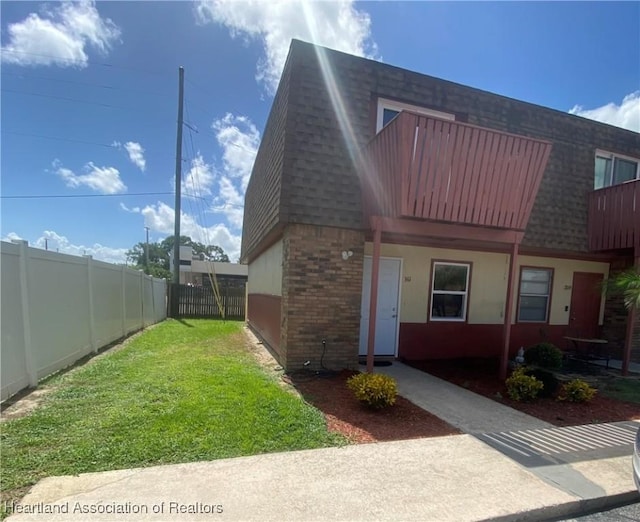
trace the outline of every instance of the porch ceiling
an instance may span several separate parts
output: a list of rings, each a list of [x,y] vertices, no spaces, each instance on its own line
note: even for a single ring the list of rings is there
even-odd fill
[[[365,151],[366,165],[361,175],[365,223],[372,216],[396,218],[409,218],[447,223],[523,231],[526,227],[551,150],[551,143],[475,126],[407,112],[402,112],[368,144]]]

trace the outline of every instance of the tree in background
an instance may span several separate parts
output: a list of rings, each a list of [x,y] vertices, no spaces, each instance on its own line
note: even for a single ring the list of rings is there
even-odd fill
[[[638,268],[634,267],[615,275],[611,278],[607,285],[610,292],[615,294],[622,295],[626,309],[636,308],[636,310],[640,310],[640,272]]]
[[[229,262],[229,258],[222,248],[216,245],[205,245],[201,243],[193,241],[189,236],[180,236],[180,246],[191,246],[195,255],[204,254],[204,259],[206,260],[220,262]],[[162,249],[166,251],[168,261],[168,254],[173,251],[174,243],[174,236],[169,236],[159,243]]]
[[[149,266],[147,266],[146,251],[147,245],[143,242],[138,243],[126,253],[127,260],[133,264],[135,268],[141,269],[147,274],[157,277],[171,280],[172,276],[170,270],[169,257],[169,253],[173,251],[174,241],[174,236],[170,236],[159,242],[149,243],[149,251],[148,260]],[[221,262],[229,262],[229,258],[222,248],[216,245],[205,245],[201,243],[193,241],[189,236],[180,236],[180,246],[191,246],[195,255],[202,255],[205,260]]]

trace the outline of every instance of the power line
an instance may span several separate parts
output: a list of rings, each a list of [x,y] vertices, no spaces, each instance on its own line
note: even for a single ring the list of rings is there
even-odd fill
[[[128,193],[106,194],[67,194],[47,195],[43,194],[33,195],[4,195],[0,196],[0,199],[34,199],[57,198],[85,198],[108,197],[138,196],[157,195],[164,195],[175,194],[172,192],[141,192],[139,193]]]
[[[99,106],[107,108],[112,108],[124,110],[129,111],[133,111],[137,110],[136,108],[119,106],[86,100],[79,99],[47,94],[29,92],[27,91],[21,91],[10,89],[1,89],[1,92],[4,92],[31,96],[48,98],[57,99],[66,101],[82,103],[86,104]]]
[[[27,75],[20,73],[5,72],[2,76],[11,76],[23,79],[37,79],[85,86],[96,87],[103,89],[122,91],[164,97],[169,97],[169,94],[156,93],[144,90],[132,89],[116,86],[93,83],[57,78],[29,74]]]
[[[88,141],[69,138],[49,136],[37,134],[27,133],[2,129],[0,132],[3,134],[8,134],[27,137],[31,137],[45,139],[70,142],[91,145],[99,146],[107,148],[118,148],[118,146],[113,144],[108,144]]]
[[[1,195],[0,199],[42,199],[75,198],[86,198],[109,197],[121,197],[167,195],[173,195],[176,193],[171,191],[172,192],[148,192],[128,193],[106,194],[55,194],[47,195],[43,194],[27,195]],[[190,194],[187,196],[198,199],[206,199],[197,195]]]
[[[95,62],[87,59],[84,63],[88,65],[92,65],[110,68],[114,68],[159,76],[168,76],[172,74],[168,71],[165,71],[145,69],[138,67],[130,67],[101,62]],[[78,61],[73,59],[61,58],[57,56],[43,53],[37,53],[20,50],[1,48],[0,53],[6,53],[21,54],[49,58],[56,62],[65,62],[71,65],[78,65]]]

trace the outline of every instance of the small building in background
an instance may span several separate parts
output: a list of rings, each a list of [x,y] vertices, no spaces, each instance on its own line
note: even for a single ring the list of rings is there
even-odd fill
[[[207,286],[211,284],[209,278],[215,274],[219,288],[244,288],[248,278],[248,266],[244,264],[210,261],[205,259],[204,254],[195,254],[191,246],[180,246],[180,284],[185,284],[193,286]],[[173,273],[173,252],[170,252],[170,269]]]

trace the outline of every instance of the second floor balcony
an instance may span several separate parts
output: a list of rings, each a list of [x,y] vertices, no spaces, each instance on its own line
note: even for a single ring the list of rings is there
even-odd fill
[[[640,179],[604,188],[589,193],[588,214],[588,228],[589,248],[593,251],[605,251],[632,248],[640,249]]]
[[[366,167],[361,174],[365,218],[372,216],[418,219],[427,221],[487,227],[497,229],[523,231],[526,227],[551,150],[551,143],[472,125],[409,112],[402,112],[368,143],[365,153]]]

